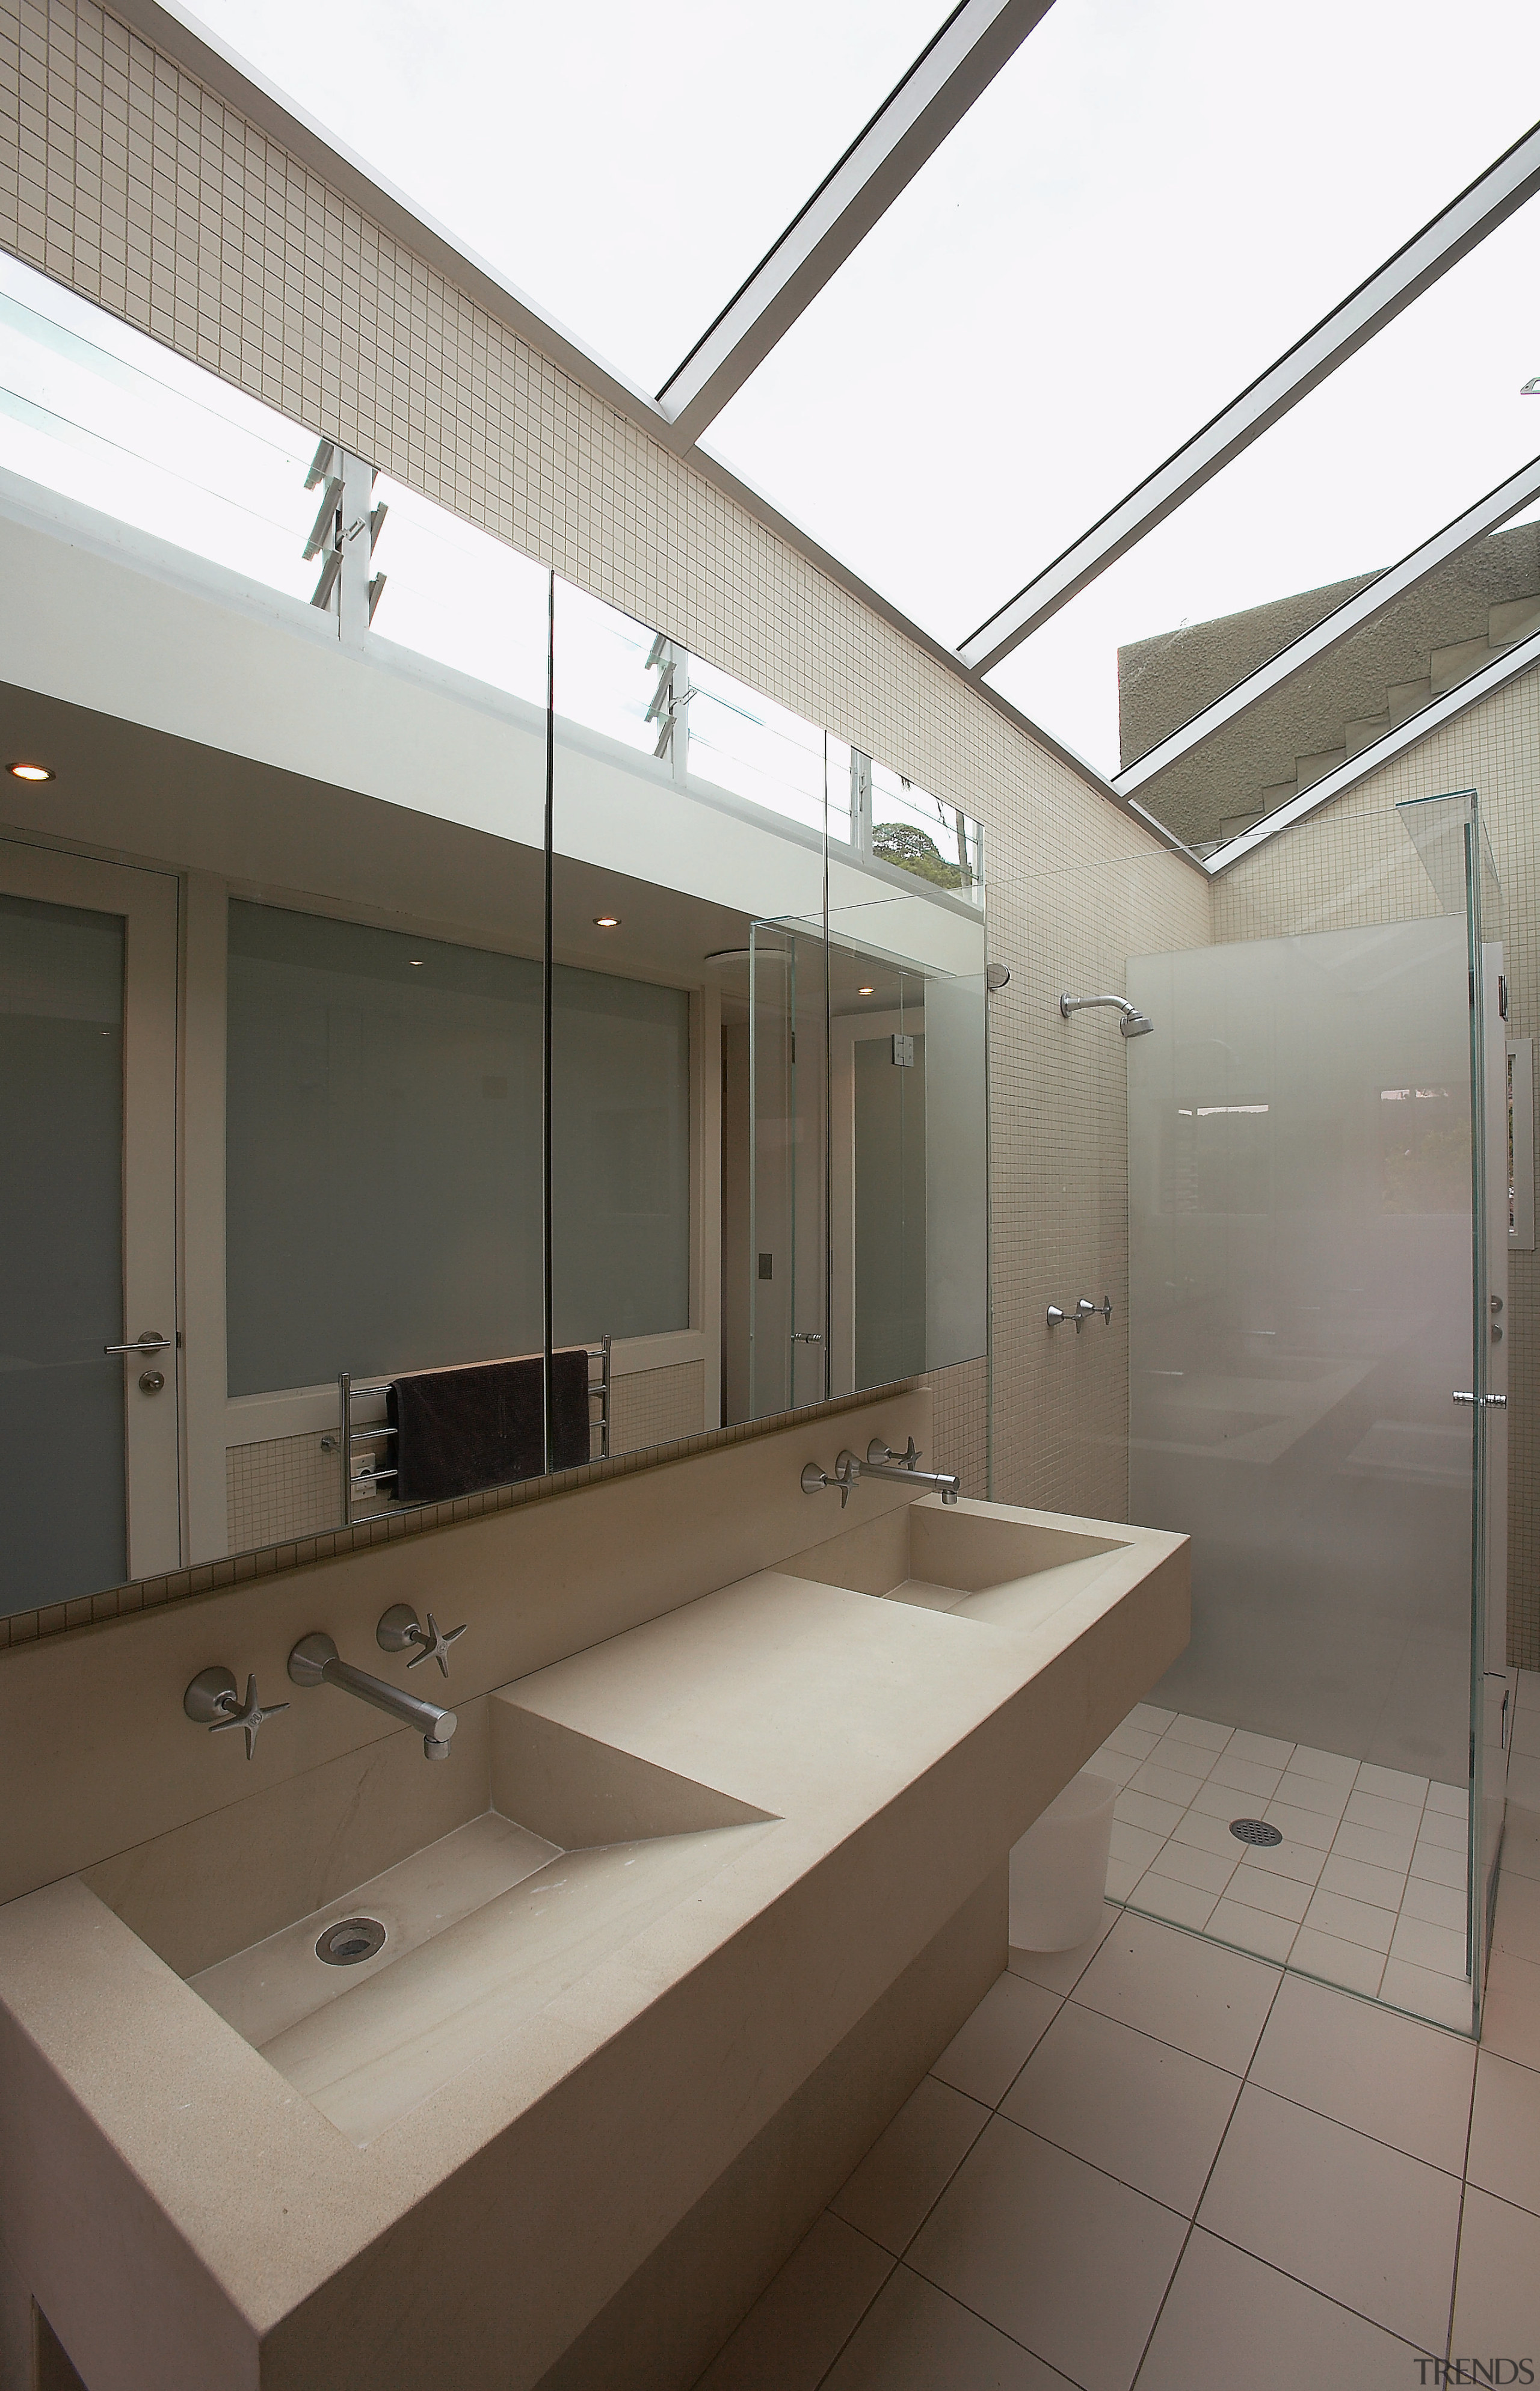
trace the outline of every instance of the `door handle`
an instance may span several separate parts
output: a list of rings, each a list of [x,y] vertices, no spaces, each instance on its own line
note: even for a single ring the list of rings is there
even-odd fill
[[[1474,1406],[1485,1406],[1506,1410],[1508,1406],[1508,1398],[1505,1394],[1495,1393],[1478,1394],[1472,1391],[1454,1390],[1452,1400],[1457,1403]]]
[[[147,1331],[131,1343],[108,1345],[102,1349],[105,1355],[127,1355],[147,1354],[157,1351],[170,1350],[173,1340],[164,1338],[157,1331]]]

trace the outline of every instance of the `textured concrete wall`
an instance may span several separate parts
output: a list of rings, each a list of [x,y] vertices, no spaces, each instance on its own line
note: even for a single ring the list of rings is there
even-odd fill
[[[1357,752],[1368,743],[1367,723],[1401,721],[1540,621],[1540,524],[1524,524],[1480,538],[1330,652],[1159,774],[1140,792],[1140,801],[1191,844],[1224,836],[1223,822],[1284,802],[1326,769],[1325,757]],[[1365,586],[1365,576],[1140,642],[1119,651],[1122,763],[1130,764]],[[1318,761],[1301,777],[1297,767],[1310,757]]]

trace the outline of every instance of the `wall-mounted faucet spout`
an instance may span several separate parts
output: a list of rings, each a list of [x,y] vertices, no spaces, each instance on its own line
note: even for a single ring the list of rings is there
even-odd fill
[[[960,1493],[960,1479],[952,1473],[920,1472],[915,1466],[920,1454],[911,1435],[905,1454],[896,1454],[879,1438],[874,1438],[869,1444],[866,1459],[861,1466],[862,1474],[898,1482],[928,1486],[940,1493],[944,1505],[955,1505]]]
[[[1154,1023],[1130,1002],[1111,995],[1100,995],[1078,999],[1066,992],[1060,994],[1059,1008],[1062,1016],[1067,1019],[1075,1012],[1084,1009],[1108,1008],[1117,1009],[1121,1016],[1119,1026],[1121,1035],[1126,1039],[1148,1033],[1153,1030]]]
[[[308,1687],[329,1684],[373,1705],[404,1725],[414,1727],[422,1734],[424,1756],[432,1760],[446,1760],[458,1721],[455,1711],[440,1708],[342,1661],[332,1637],[319,1631],[304,1636],[289,1655],[288,1673],[294,1684]]]

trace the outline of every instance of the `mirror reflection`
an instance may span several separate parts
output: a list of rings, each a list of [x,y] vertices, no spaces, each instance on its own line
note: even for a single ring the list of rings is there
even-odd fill
[[[0,1321],[0,1603],[10,1613],[76,1602],[111,1586],[793,1408],[982,1352],[986,1335],[983,858],[976,824],[832,735],[198,370],[9,265],[0,295],[0,376],[20,435],[0,485],[7,578],[32,594],[0,690],[6,763],[0,822],[0,1233],[11,1256]]]
[[[553,1153],[571,1171],[552,1202],[555,1338],[609,1340],[612,1452],[780,1413],[983,1351],[986,1305],[985,966],[981,856],[977,824],[654,633],[558,583],[554,614],[553,965],[593,990],[586,1040],[553,1070]],[[648,1051],[638,1035],[638,1016],[670,1027]],[[607,1071],[625,1036],[635,1056]],[[569,702],[591,707],[588,723],[571,721]]]

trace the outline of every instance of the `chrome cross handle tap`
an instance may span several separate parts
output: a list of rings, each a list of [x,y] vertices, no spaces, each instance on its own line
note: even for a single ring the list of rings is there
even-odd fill
[[[955,1505],[960,1493],[960,1480],[954,1473],[921,1472],[914,1467],[921,1454],[911,1434],[905,1454],[896,1454],[879,1438],[874,1438],[869,1445],[865,1463],[861,1465],[864,1474],[898,1482],[925,1485],[940,1493],[943,1505]]]
[[[850,1491],[861,1476],[861,1465],[852,1452],[844,1449],[837,1457],[834,1475],[827,1474],[816,1461],[809,1461],[803,1468],[799,1481],[802,1491],[809,1494],[826,1489],[837,1488],[840,1493],[842,1509],[846,1506]]]
[[[449,1647],[467,1631],[464,1624],[447,1631],[441,1630],[431,1608],[427,1614],[427,1629],[419,1624],[415,1612],[406,1604],[396,1604],[388,1609],[377,1624],[376,1642],[382,1650],[396,1653],[416,1648],[408,1670],[430,1659],[436,1661],[445,1678],[449,1674],[447,1656]]]
[[[1082,1297],[1077,1300],[1074,1317],[1077,1332],[1084,1321],[1100,1314],[1109,1325],[1112,1308],[1109,1296],[1106,1298],[1100,1306],[1089,1298]]]
[[[257,1734],[265,1722],[289,1709],[287,1701],[264,1708],[259,1703],[256,1676],[249,1674],[244,1704],[240,1702],[234,1675],[226,1668],[216,1666],[203,1670],[188,1684],[184,1696],[184,1713],[195,1723],[208,1726],[211,1733],[239,1726],[244,1730],[248,1761],[253,1757]]]

